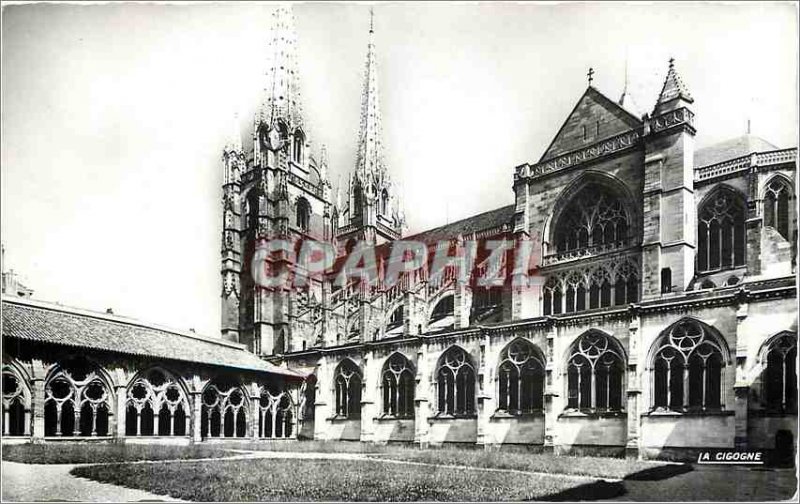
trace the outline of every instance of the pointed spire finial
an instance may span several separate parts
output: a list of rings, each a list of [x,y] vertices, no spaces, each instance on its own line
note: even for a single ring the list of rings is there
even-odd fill
[[[628,61],[627,50],[626,48],[625,63],[624,80],[624,84],[623,91],[619,100],[619,105],[624,106],[625,99],[627,94],[628,80]]]
[[[372,33],[374,33],[374,11],[373,7],[370,7],[370,28],[369,32]]]
[[[593,68],[591,66],[587,74],[589,87],[590,86],[592,85],[594,73],[595,73]]]
[[[687,88],[679,76],[674,64],[675,60],[672,56],[669,60],[669,68],[660,95],[659,95],[653,115],[657,115],[662,112],[683,106],[693,103],[693,99]]]

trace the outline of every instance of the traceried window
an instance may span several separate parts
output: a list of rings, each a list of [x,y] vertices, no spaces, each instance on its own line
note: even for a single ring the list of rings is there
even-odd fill
[[[545,368],[543,356],[536,346],[526,340],[518,339],[511,342],[501,353],[497,377],[498,385],[498,410],[505,411],[511,414],[523,414],[543,410]]]
[[[109,418],[111,414],[111,396],[110,389],[93,366],[81,361],[76,361],[64,365],[49,378],[45,386],[45,436],[109,436]]]
[[[300,230],[304,231],[308,231],[309,227],[311,210],[309,202],[304,198],[300,197],[302,198],[298,198],[296,205],[296,225]]]
[[[127,389],[126,408],[126,436],[183,436],[190,434],[189,421],[190,407],[185,393],[174,377],[169,374],[158,369],[154,369],[137,377]]]
[[[458,347],[452,347],[440,358],[436,376],[436,386],[438,394],[438,413],[442,415],[465,416],[475,415],[475,388],[476,374],[469,355],[462,349]]]
[[[700,272],[724,269],[745,265],[745,209],[743,199],[728,188],[720,188],[710,196],[700,209],[698,216],[698,238],[697,267]]]
[[[593,411],[621,411],[624,407],[624,372],[625,366],[623,350],[615,339],[596,331],[589,331],[578,338],[572,347],[567,366],[568,408]]]
[[[4,366],[2,371],[3,405],[2,432],[3,436],[30,436],[31,411],[31,396],[29,386],[17,371],[10,366]]]
[[[772,411],[797,413],[797,371],[796,367],[797,353],[797,339],[795,334],[786,333],[774,339],[767,349],[766,356],[766,367],[763,384],[763,396],[766,402],[766,408]]]
[[[602,248],[618,246],[628,241],[631,224],[621,200],[609,190],[600,184],[589,184],[574,195],[566,207],[559,216],[554,237],[556,251],[559,253],[590,248]]]
[[[201,423],[201,431],[204,437],[208,438],[217,437],[245,437],[247,433],[247,399],[241,387],[234,383],[222,381],[217,381],[208,385],[202,394]]]
[[[547,315],[577,312],[590,309],[618,306],[639,302],[639,269],[635,261],[624,260],[619,262],[610,262],[598,265],[591,265],[550,275],[545,283],[543,290],[543,314]]]
[[[708,327],[694,320],[684,320],[674,325],[660,337],[651,367],[651,386],[653,406],[657,410],[686,411],[697,411],[718,410],[723,407],[722,386],[725,365],[722,346],[724,344],[711,335]]]
[[[294,405],[288,391],[273,390],[269,387],[262,387],[260,395],[258,417],[259,422],[258,435],[261,438],[289,438],[294,436],[294,421],[295,417],[294,410]]]
[[[783,177],[773,177],[768,184],[765,191],[763,203],[764,207],[764,225],[774,228],[779,233],[787,240],[791,240],[790,231],[792,204],[792,189]]]
[[[356,419],[360,418],[361,412],[361,405],[362,379],[361,374],[357,366],[351,360],[344,360],[337,368],[334,381],[336,406],[336,416],[349,419]]]
[[[381,383],[381,389],[383,401],[383,414],[400,418],[414,418],[415,374],[411,362],[404,356],[396,352],[384,364]]]
[[[360,183],[357,179],[353,187],[353,207],[350,213],[353,219],[357,221],[361,220],[363,209],[363,190]]]

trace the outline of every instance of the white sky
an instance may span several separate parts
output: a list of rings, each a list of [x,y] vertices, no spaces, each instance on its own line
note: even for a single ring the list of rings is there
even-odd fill
[[[252,109],[260,89],[272,5],[254,3],[191,5],[112,4],[108,5],[5,5],[2,14],[2,240],[6,248],[5,267],[17,270],[38,298],[101,311],[112,306],[117,313],[213,335],[219,334],[221,151],[234,111]],[[642,112],[651,110],[662,84],[670,55],[694,97],[699,146],[743,134],[749,117],[754,133],[784,148],[797,145],[797,12],[794,3],[722,4],[458,4],[388,3],[375,5],[375,22],[387,159],[394,179],[401,184],[410,233],[511,203],[513,167],[537,160],[585,88],[587,67],[595,67],[595,86],[617,100],[623,85],[627,57],[630,92]],[[332,182],[354,168],[362,74],[368,34],[369,4],[295,4],[304,108],[314,145],[328,144]]]

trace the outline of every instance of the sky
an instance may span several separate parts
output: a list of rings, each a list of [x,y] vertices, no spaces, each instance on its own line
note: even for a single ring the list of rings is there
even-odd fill
[[[235,113],[253,109],[261,90],[273,4],[251,2],[186,4],[4,4],[2,12],[2,141],[0,171],[4,268],[17,271],[36,298],[99,311],[112,307],[115,313],[210,335],[219,335],[222,150]],[[628,94],[642,113],[651,111],[664,80],[670,56],[695,99],[698,147],[746,133],[748,119],[753,133],[781,147],[797,146],[798,102],[797,7],[791,3],[526,3],[374,3],[375,31],[387,165],[399,189],[410,234],[512,203],[513,167],[537,161],[587,86],[586,71],[593,66],[595,88],[617,100],[627,80]],[[345,179],[354,168],[362,80],[368,37],[370,3],[296,3],[294,7],[303,108],[313,146],[327,145],[332,183]]]

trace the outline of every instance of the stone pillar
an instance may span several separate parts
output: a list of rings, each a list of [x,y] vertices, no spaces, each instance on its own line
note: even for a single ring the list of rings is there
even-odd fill
[[[494,359],[491,358],[490,337],[484,333],[480,346],[478,373],[477,404],[477,437],[476,444],[485,448],[489,448],[495,443],[489,427],[490,419],[494,412],[494,394],[492,366],[491,365]]]
[[[374,441],[374,420],[376,416],[375,405],[375,392],[378,387],[378,383],[376,365],[372,349],[364,352],[363,363],[363,372],[361,410],[361,433],[360,440],[363,442],[370,442]]]
[[[255,394],[250,394],[250,400],[251,412],[249,426],[249,433],[246,433],[254,440],[259,440],[260,416],[260,396]]]
[[[202,391],[196,391],[191,393],[192,399],[192,439],[194,443],[198,443],[202,441]]]
[[[557,441],[557,421],[559,412],[563,409],[563,402],[560,396],[560,390],[563,388],[558,370],[559,369],[554,360],[554,349],[557,333],[557,328],[551,319],[549,329],[547,333],[546,365],[545,372],[546,374],[544,406],[545,420],[545,426],[544,445],[545,451],[554,451]]]
[[[330,407],[331,402],[330,400],[331,390],[333,386],[332,377],[327,368],[327,358],[323,355],[317,364],[315,372],[317,379],[316,385],[317,389],[315,398],[314,440],[327,440],[327,427],[331,416]]]
[[[430,427],[428,421],[430,414],[430,395],[431,383],[428,362],[427,345],[423,342],[417,352],[417,373],[415,379],[416,384],[415,395],[415,430],[414,443],[422,448],[426,448],[429,444],[429,435]]]
[[[743,327],[748,314],[748,305],[745,291],[740,290],[737,311],[735,371],[734,396],[734,444],[736,448],[746,449],[748,445],[748,416],[750,384],[748,380],[746,371],[747,355],[747,339],[746,332]],[[726,396],[724,392],[729,383],[724,374],[721,382],[723,407],[726,407]]]
[[[32,440],[34,443],[43,442],[45,434],[45,416],[44,412],[45,392],[45,382],[43,376],[36,376],[31,381],[32,405],[33,425]]]
[[[115,427],[114,436],[119,440],[126,438],[127,410],[127,387],[123,385],[118,385],[115,387],[116,403],[116,411],[114,415],[114,429]]]
[[[628,361],[626,395],[627,425],[626,458],[641,458],[640,433],[640,416],[641,384],[639,372],[640,332],[640,319],[638,310],[631,308],[630,313],[629,336]]]

